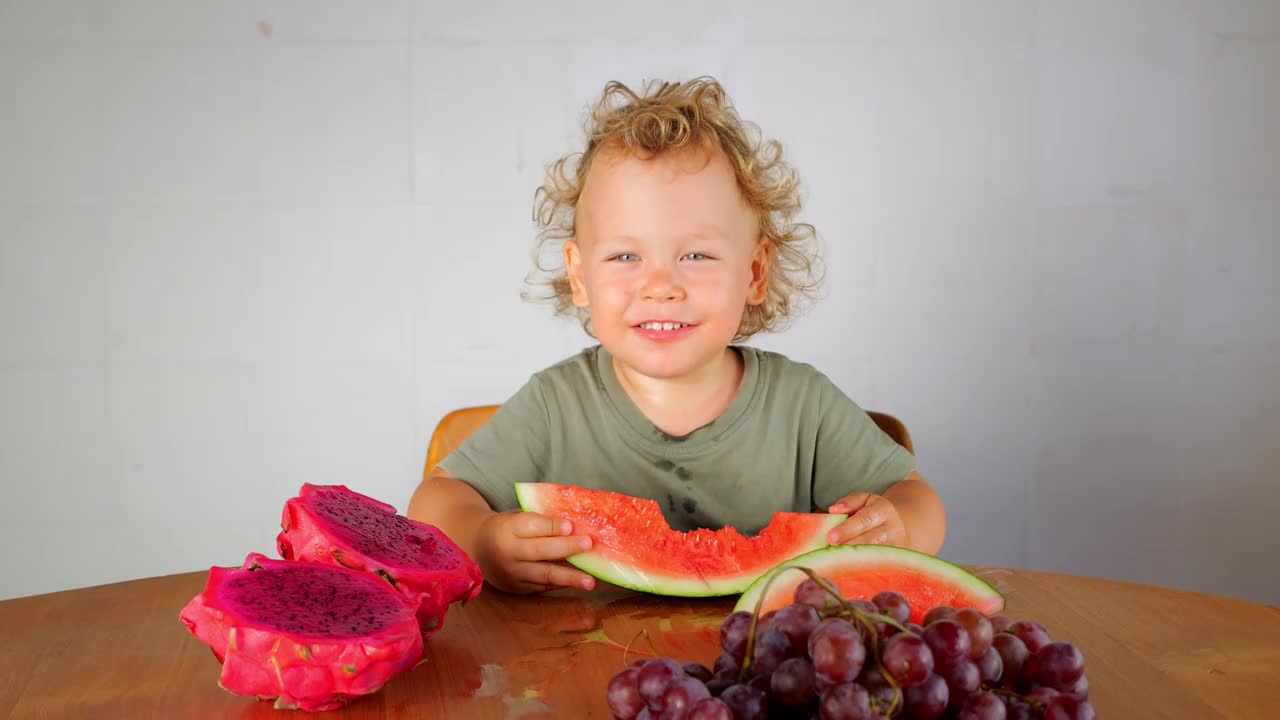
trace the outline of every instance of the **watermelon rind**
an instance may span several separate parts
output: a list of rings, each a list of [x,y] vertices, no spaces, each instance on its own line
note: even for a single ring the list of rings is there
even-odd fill
[[[712,597],[734,595],[742,592],[761,574],[753,572],[715,578],[696,576],[677,576],[640,570],[636,565],[613,561],[589,551],[564,558],[568,563],[602,581],[624,588],[656,595],[687,597]],[[827,546],[826,534],[848,518],[843,514],[821,514],[821,520],[808,542],[796,546],[793,558]],[[526,511],[544,514],[548,512],[538,493],[538,483],[515,483],[515,491],[521,508]]]
[[[847,570],[860,565],[893,565],[918,574],[935,583],[950,585],[982,602],[978,609],[989,615],[1003,610],[1005,602],[1004,596],[992,586],[964,568],[940,558],[909,549],[879,545],[842,545],[823,548],[792,558],[763,574],[745,590],[735,605],[734,611],[753,612],[770,578],[788,567],[805,567],[820,575],[836,570]],[[796,576],[803,580],[800,571],[793,571]],[[779,586],[775,584],[769,592],[776,592]]]

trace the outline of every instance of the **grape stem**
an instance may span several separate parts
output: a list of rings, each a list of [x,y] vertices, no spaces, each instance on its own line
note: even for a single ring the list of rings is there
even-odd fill
[[[774,573],[766,582],[756,603],[748,631],[748,638],[738,679],[739,684],[745,683],[752,663],[754,646],[757,632],[757,625],[769,588],[786,570],[793,569],[801,571],[813,580],[837,601],[838,605],[834,612],[825,616],[851,617],[861,628],[865,628],[872,650],[872,655],[875,666],[881,668],[881,675],[890,686],[897,690],[888,712],[889,716],[896,711],[899,699],[903,694],[896,681],[889,673],[885,672],[880,653],[878,638],[873,622],[880,621],[904,633],[914,634],[895,619],[882,613],[868,613],[849,603],[841,594],[837,586],[811,569],[803,566],[789,566]]]
[[[627,656],[633,645],[642,635],[649,644],[652,651],[652,657],[658,657],[658,652],[652,641],[651,637],[647,631],[647,628],[642,628],[628,643],[623,649],[622,662],[624,669],[627,664]],[[637,654],[641,654],[638,650]]]
[[[1024,702],[1030,705],[1033,710],[1038,713],[1042,713],[1047,709],[1047,705],[1036,700],[1028,696],[1020,694],[1016,692],[1000,688],[988,688],[987,691],[993,694],[1007,696]]]
[[[898,697],[902,695],[902,690],[898,686],[897,681],[885,670],[880,651],[878,634],[875,630],[873,621],[880,621],[895,628],[904,633],[914,634],[893,618],[882,613],[868,613],[847,602],[835,585],[808,568],[798,567],[838,601],[838,608],[834,614],[843,617],[852,616],[855,622],[859,624],[860,628],[864,628],[872,649],[872,655],[875,666],[880,668],[881,675],[890,686],[899,692],[895,695],[888,712],[890,716],[897,709]]]

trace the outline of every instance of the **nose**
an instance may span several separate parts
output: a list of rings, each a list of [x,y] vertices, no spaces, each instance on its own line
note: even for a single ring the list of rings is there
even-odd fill
[[[644,300],[659,302],[676,301],[684,298],[684,289],[677,275],[668,268],[660,266],[654,266],[646,269],[642,282],[641,295]]]

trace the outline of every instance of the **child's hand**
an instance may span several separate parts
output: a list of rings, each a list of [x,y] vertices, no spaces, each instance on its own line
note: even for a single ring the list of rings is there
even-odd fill
[[[840,499],[828,509],[832,513],[848,513],[851,517],[829,532],[828,539],[830,545],[851,544],[870,544],[909,547],[907,532],[901,516],[892,501],[882,496],[865,493],[856,493]]]
[[[562,587],[594,589],[594,578],[563,562],[563,558],[585,551],[591,547],[590,537],[570,535],[572,529],[569,522],[530,512],[513,511],[494,514],[478,527],[476,542],[477,562],[481,565],[486,581],[501,590],[517,593],[538,593]]]

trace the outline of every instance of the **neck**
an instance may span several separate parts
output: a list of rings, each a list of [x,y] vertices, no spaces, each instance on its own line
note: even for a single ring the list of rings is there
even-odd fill
[[[734,348],[725,348],[724,353],[694,372],[677,378],[654,378],[638,373],[613,359],[613,368],[620,385],[632,400],[655,424],[664,429],[670,416],[702,416],[706,410],[715,412],[697,425],[713,420],[727,409],[741,382],[744,371],[743,359]]]

